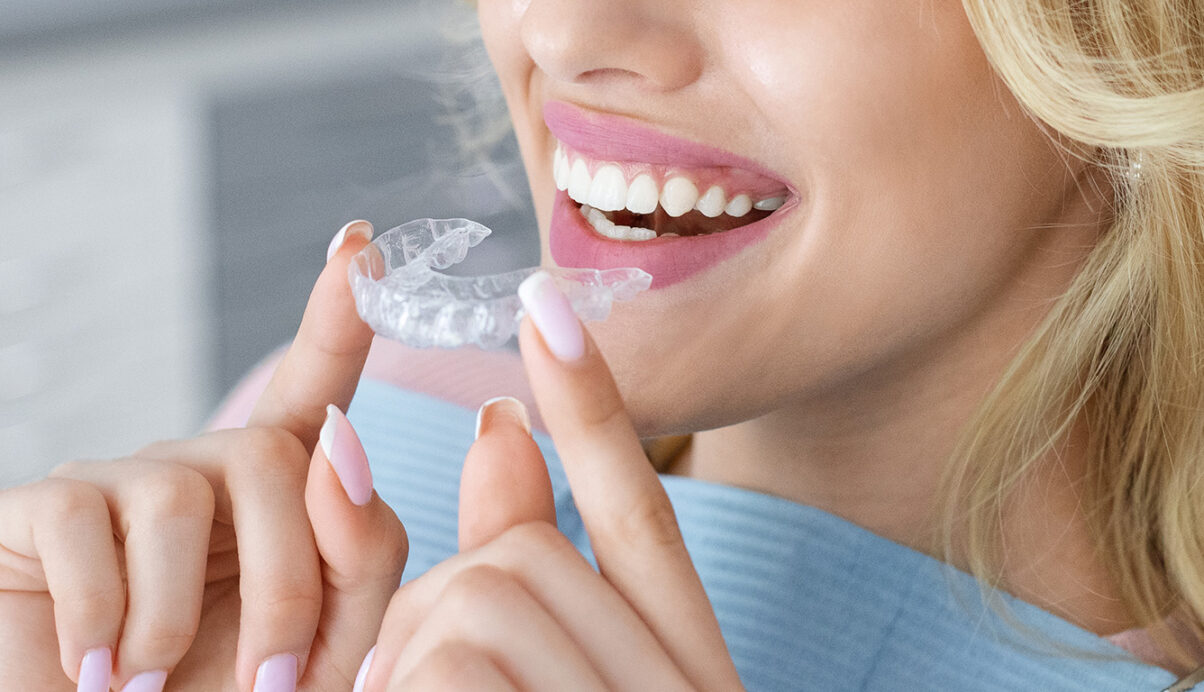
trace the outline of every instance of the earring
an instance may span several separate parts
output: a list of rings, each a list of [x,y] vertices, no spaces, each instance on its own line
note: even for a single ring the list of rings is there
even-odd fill
[[[1140,182],[1143,177],[1143,169],[1145,162],[1145,156],[1143,151],[1137,151],[1132,153],[1129,159],[1128,167],[1124,174],[1126,178],[1135,183]]]

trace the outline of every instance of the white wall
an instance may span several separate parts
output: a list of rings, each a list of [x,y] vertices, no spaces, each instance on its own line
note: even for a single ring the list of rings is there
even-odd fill
[[[40,52],[27,52],[0,62],[0,487],[41,475],[53,464],[76,458],[102,458],[124,454],[151,440],[193,434],[209,411],[211,359],[206,335],[213,325],[204,285],[210,261],[206,219],[205,105],[209,96],[321,74],[338,75],[392,61],[403,71],[406,52],[438,32],[439,19],[409,3],[396,2],[374,5],[307,7],[239,21],[211,21],[184,28],[161,28]]]

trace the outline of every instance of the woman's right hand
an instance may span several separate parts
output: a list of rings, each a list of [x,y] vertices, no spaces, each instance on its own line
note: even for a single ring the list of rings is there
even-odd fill
[[[123,460],[65,464],[41,482],[0,491],[0,680],[4,689],[68,689],[94,675],[103,686],[112,654],[112,688],[121,689],[135,679],[142,689],[158,689],[168,673],[174,689],[290,689],[298,677],[304,689],[349,689],[399,581],[408,550],[404,529],[392,510],[372,492],[363,451],[342,414],[332,410],[333,461],[318,440],[330,403],[342,409],[350,402],[373,335],[357,318],[345,277],[349,257],[363,246],[362,234],[340,232],[347,238],[317,281],[298,334],[258,402],[246,429],[216,431],[193,439],[156,443]],[[265,686],[274,675],[280,686]]]

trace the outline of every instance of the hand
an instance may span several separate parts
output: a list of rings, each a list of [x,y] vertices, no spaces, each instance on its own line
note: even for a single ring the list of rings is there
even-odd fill
[[[433,689],[658,689],[740,689],[740,683],[708,600],[686,550],[670,502],[641,447],[604,360],[559,293],[536,281],[535,290],[521,293],[542,334],[526,319],[520,333],[523,356],[539,408],[557,446],[601,572],[595,571],[557,529],[551,488],[541,455],[512,409],[494,406],[483,413],[481,434],[466,458],[461,484],[459,553],[397,591],[364,674],[366,690]]]
[[[346,689],[373,639],[385,608],[400,579],[407,552],[404,530],[393,512],[373,493],[362,452],[342,415],[334,411],[336,460],[349,482],[345,489],[318,439],[330,403],[345,408],[353,394],[373,335],[357,318],[346,280],[347,263],[365,242],[362,234],[349,236],[317,281],[298,334],[257,404],[247,429],[219,431],[190,440],[156,443],[123,460],[65,465],[41,482],[0,492],[0,689],[69,689],[83,675],[100,689],[121,689],[136,676],[143,689],[161,688],[166,673],[175,688],[250,690],[264,661],[291,685],[299,675],[303,688]]]

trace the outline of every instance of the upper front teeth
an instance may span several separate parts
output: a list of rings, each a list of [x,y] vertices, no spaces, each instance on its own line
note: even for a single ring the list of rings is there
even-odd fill
[[[729,197],[727,191],[719,185],[711,185],[702,195],[693,181],[680,175],[669,177],[659,189],[653,177],[646,173],[639,173],[629,184],[619,165],[609,163],[602,165],[592,176],[585,160],[579,157],[571,161],[561,147],[557,146],[553,163],[553,174],[557,188],[564,191],[576,202],[606,212],[625,209],[638,214],[652,214],[659,204],[670,217],[679,217],[695,209],[712,219],[725,213],[733,217],[742,217],[752,210],[773,211],[783,206],[787,197],[778,195],[754,202],[748,194],[742,193]]]

